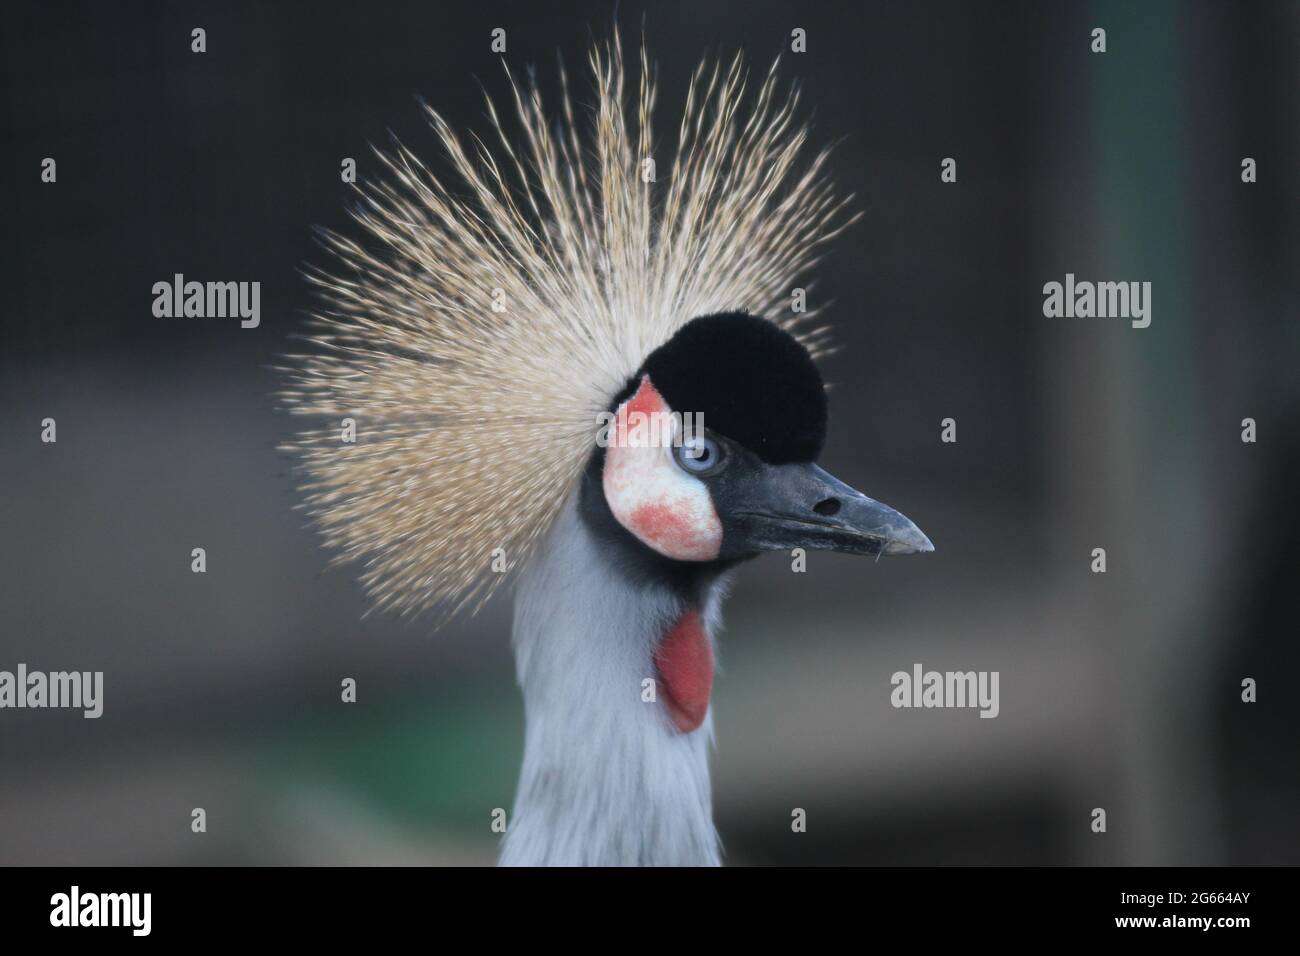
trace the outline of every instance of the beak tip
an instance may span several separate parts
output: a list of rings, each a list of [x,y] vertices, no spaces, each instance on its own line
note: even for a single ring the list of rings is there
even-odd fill
[[[913,525],[894,536],[885,549],[885,554],[894,555],[921,553],[931,553],[935,551],[934,545],[926,535]]]

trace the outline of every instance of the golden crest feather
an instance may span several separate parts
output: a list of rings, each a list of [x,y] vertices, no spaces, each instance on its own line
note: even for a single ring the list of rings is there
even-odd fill
[[[365,242],[326,232],[322,241],[337,259],[333,270],[307,272],[321,294],[309,354],[290,356],[280,400],[290,413],[321,421],[283,446],[300,457],[305,504],[339,563],[361,561],[361,581],[377,608],[410,613],[437,608],[446,614],[477,609],[509,575],[493,571],[494,555],[513,569],[526,561],[572,491],[593,446],[599,416],[647,356],[693,316],[740,309],[772,319],[818,351],[821,333],[802,324],[816,312],[792,313],[789,298],[828,240],[854,220],[824,175],[826,150],[800,166],[808,131],[796,121],[797,90],[779,96],[776,62],[747,98],[747,76],[739,54],[727,65],[701,63],[691,79],[671,159],[647,175],[657,152],[651,126],[657,88],[642,48],[634,114],[629,125],[623,51],[617,38],[589,56],[597,93],[589,126],[578,123],[563,69],[560,116],[549,119],[536,84],[524,88],[507,72],[517,126],[514,137],[488,97],[494,148],[474,135],[468,147],[438,113],[426,107],[453,176],[446,182],[403,146],[379,153],[385,176],[360,183],[355,211]],[[339,440],[343,417],[358,423],[355,444]]]

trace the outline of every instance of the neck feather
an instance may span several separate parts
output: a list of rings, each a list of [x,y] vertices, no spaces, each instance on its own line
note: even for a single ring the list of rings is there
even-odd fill
[[[720,853],[712,816],[708,753],[712,740],[711,712],[696,731],[677,732],[661,700],[647,703],[644,681],[657,679],[653,653],[665,633],[689,609],[700,611],[712,635],[722,592],[716,580],[689,596],[669,584],[621,573],[571,501],[518,584],[513,635],[517,675],[524,697],[526,720],[525,755],[519,786],[501,856],[502,865],[718,865]]]

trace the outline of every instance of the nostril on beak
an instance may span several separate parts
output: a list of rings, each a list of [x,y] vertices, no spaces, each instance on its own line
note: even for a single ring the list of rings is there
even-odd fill
[[[838,513],[841,507],[841,503],[838,498],[833,497],[822,500],[813,506],[813,510],[818,514],[824,516],[832,516]]]

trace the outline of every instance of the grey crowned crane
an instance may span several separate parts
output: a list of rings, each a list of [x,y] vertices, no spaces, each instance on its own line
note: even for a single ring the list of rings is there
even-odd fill
[[[500,862],[527,865],[718,864],[721,854],[712,817],[708,754],[712,739],[711,694],[720,603],[736,565],[762,552],[806,548],[876,556],[931,551],[931,543],[910,520],[833,478],[815,464],[826,433],[827,399],[815,361],[825,336],[790,308],[790,295],[826,244],[851,220],[823,174],[826,152],[799,166],[806,130],[794,122],[798,94],[778,95],[774,63],[749,100],[740,57],[725,68],[702,64],[692,78],[673,156],[657,177],[650,119],[656,91],[643,49],[633,127],[625,114],[625,67],[618,39],[590,54],[596,89],[591,133],[580,130],[565,81],[559,121],[548,120],[538,89],[510,83],[518,124],[513,133],[488,101],[496,151],[475,137],[472,152],[434,110],[427,111],[458,181],[448,186],[402,145],[379,155],[388,174],[361,185],[354,213],[369,241],[324,234],[344,269],[309,272],[323,297],[309,354],[293,356],[282,400],[292,413],[325,420],[287,446],[302,456],[305,501],[338,561],[362,561],[361,581],[377,607],[407,613],[476,611],[506,578],[516,577],[513,643],[527,721],[524,762]],[[356,420],[357,442],[340,442],[339,420]]]

